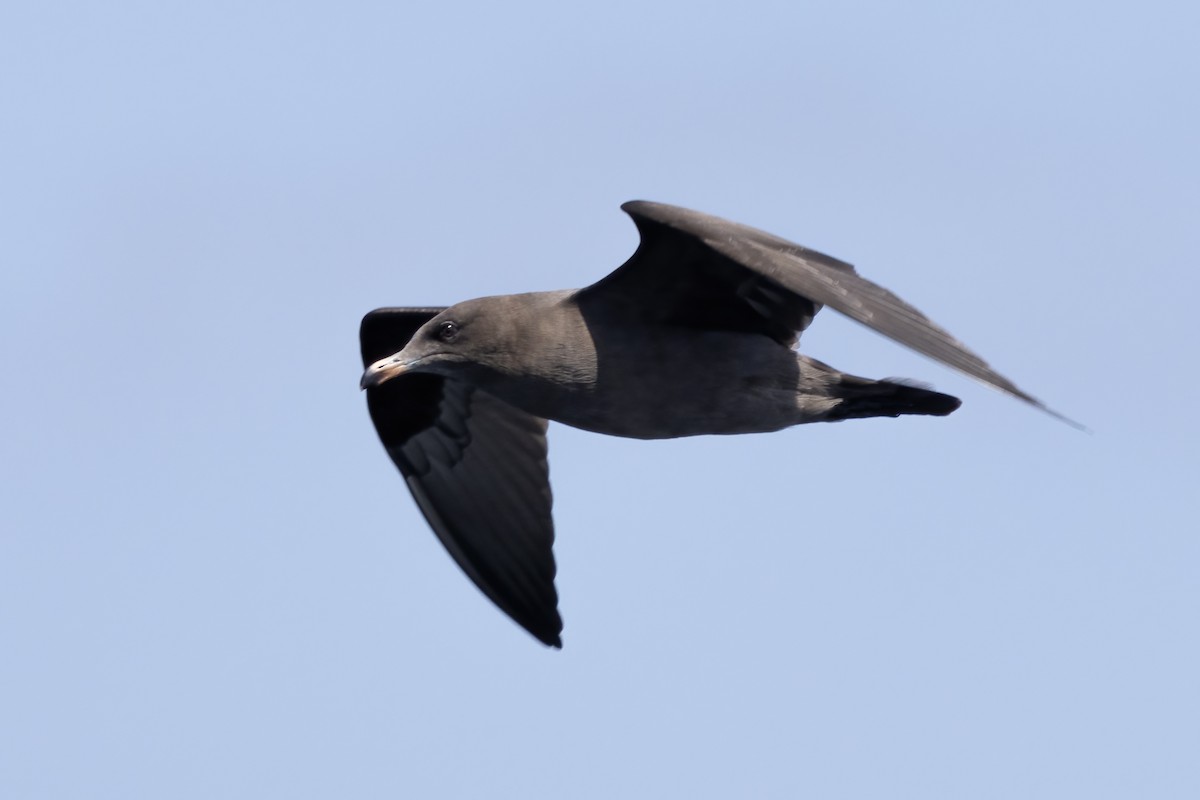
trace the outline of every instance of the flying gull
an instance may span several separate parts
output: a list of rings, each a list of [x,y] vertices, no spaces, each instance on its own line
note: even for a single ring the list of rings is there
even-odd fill
[[[368,408],[376,430],[431,527],[458,564],[486,596],[542,643],[561,648],[562,621],[558,613],[546,433],[548,419],[598,433],[643,439],[774,431],[804,423],[911,414],[945,416],[959,407],[959,399],[902,381],[854,377],[795,351],[798,338],[825,305],[899,342],[1074,425],[1014,384],[912,306],[885,289],[859,276],[851,265],[761,231],[695,211],[636,200],[621,206],[635,221],[642,241],[627,263],[588,288],[479,298],[445,308],[382,308],[362,320],[360,335]]]

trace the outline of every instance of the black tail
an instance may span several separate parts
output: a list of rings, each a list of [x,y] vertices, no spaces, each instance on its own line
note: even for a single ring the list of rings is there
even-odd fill
[[[892,380],[875,381],[844,374],[831,389],[831,394],[841,398],[841,402],[832,408],[825,417],[830,421],[857,418],[880,417],[896,417],[902,415],[926,415],[945,416],[956,410],[962,404],[958,398],[914,385]]]

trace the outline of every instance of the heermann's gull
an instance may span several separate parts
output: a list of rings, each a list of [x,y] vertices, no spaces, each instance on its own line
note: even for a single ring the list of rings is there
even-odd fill
[[[548,419],[599,433],[645,439],[774,431],[801,423],[908,414],[947,415],[961,405],[957,398],[893,380],[876,381],[845,374],[794,351],[799,336],[824,304],[897,341],[1071,423],[1023,391],[898,296],[857,275],[851,265],[755,229],[682,208],[636,200],[621,206],[637,224],[642,240],[635,254],[618,270],[586,289],[487,297],[444,308],[384,308],[363,318],[360,335],[369,412],[379,435],[430,525],[461,568],[492,601],[544,644],[561,647],[545,432]]]

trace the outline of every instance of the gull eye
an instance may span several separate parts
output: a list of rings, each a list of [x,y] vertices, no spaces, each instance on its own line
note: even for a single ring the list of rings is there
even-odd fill
[[[457,323],[452,321],[444,321],[436,329],[436,336],[442,341],[448,343],[455,341],[458,337],[459,333],[459,327]]]

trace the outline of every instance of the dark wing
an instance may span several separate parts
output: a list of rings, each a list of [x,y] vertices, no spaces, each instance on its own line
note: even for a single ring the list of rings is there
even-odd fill
[[[557,608],[553,545],[552,497],[548,477],[546,423],[462,382],[424,374],[409,374],[366,390],[369,413],[383,444],[401,472],[426,519],[459,566],[496,605],[543,643],[560,648],[562,624]],[[443,309],[378,309],[362,319],[360,339],[364,366],[402,349],[418,328]]]
[[[642,239],[638,250],[621,268],[579,294],[581,303],[603,294],[604,302],[633,307],[642,315],[682,325],[761,333],[789,346],[824,304],[902,344],[1025,401],[1065,422],[1080,427],[1016,386],[911,305],[884,288],[858,275],[851,265],[751,227],[682,208],[643,201],[631,201],[621,207],[634,219]]]

